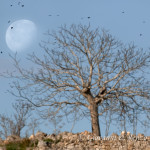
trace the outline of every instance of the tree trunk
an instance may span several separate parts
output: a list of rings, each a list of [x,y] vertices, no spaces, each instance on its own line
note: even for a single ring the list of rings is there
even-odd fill
[[[97,136],[101,136],[99,122],[98,107],[98,105],[94,102],[93,101],[90,105],[90,109],[91,119],[92,133]]]

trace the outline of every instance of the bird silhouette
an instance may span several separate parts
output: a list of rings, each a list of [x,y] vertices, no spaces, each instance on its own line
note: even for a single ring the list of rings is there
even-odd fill
[[[10,28],[13,29],[13,27]]]
[[[10,23],[10,20],[7,22]]]
[[[92,17],[87,17],[89,19]]]
[[[125,13],[123,10],[122,13]]]
[[[139,35],[142,36],[142,34]]]
[[[11,4],[10,6],[12,7],[14,5]]]
[[[1,50],[1,55],[3,53]]]
[[[21,6],[24,7],[24,5]]]

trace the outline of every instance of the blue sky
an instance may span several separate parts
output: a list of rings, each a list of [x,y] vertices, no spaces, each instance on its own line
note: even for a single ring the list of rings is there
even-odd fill
[[[0,55],[0,73],[1,73],[7,70],[11,71],[14,67],[13,66],[12,61],[9,56],[14,54],[7,46],[5,40],[5,34],[7,29],[12,22],[22,19],[27,19],[32,21],[36,24],[38,31],[37,38],[36,42],[33,42],[31,46],[28,50],[18,53],[18,56],[26,66],[29,66],[25,59],[26,55],[34,51],[37,54],[42,54],[42,50],[39,46],[40,40],[46,40],[49,38],[43,34],[47,31],[57,30],[61,25],[66,24],[66,25],[82,23],[82,24],[86,24],[90,23],[94,27],[98,27],[107,29],[113,35],[119,40],[120,40],[126,44],[130,42],[134,42],[138,47],[142,47],[146,50],[149,50],[150,44],[150,0],[86,0],[0,0],[0,51],[4,52]],[[10,88],[9,83],[11,82],[10,79],[5,79],[0,76],[0,113],[6,112],[8,114],[12,112],[11,104],[16,98],[5,92]],[[80,132],[86,130],[92,131],[91,130],[90,122],[86,120],[83,120],[75,126],[73,132]],[[71,128],[71,125],[66,125],[63,130],[67,130]],[[117,132],[117,128],[112,128],[110,133]],[[45,131],[50,130],[43,125],[41,128]],[[143,132],[143,130],[139,128],[139,132]],[[104,131],[102,131],[102,135],[104,135]],[[24,4],[24,7],[20,6]],[[104,130],[103,126],[101,129]],[[20,3],[18,6],[18,1]],[[10,23],[7,22],[10,20]],[[87,18],[90,17],[90,19]]]

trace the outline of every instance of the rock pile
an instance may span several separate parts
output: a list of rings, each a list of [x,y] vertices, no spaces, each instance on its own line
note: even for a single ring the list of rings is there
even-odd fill
[[[84,150],[82,149],[87,150],[150,150],[150,136],[148,137],[146,137],[142,134],[138,134],[137,136],[133,135],[132,136],[130,132],[123,132],[119,135],[118,135],[114,133],[109,137],[102,138],[97,136],[95,136],[91,133],[87,131],[85,131],[81,133],[76,133],[76,134],[68,132],[63,132],[57,135],[54,134],[48,135],[42,132],[38,132],[35,136],[31,135],[29,139],[32,141],[38,141],[36,147],[32,148],[34,150]],[[5,140],[8,142],[8,139]]]
[[[20,141],[22,139],[20,137],[15,135],[10,135],[12,136],[9,136],[5,139],[4,144],[8,144],[7,143]]]
[[[130,132],[122,132],[121,135],[118,135],[114,133],[109,137],[101,138],[97,136],[95,136],[91,133],[87,131],[85,131],[81,133],[76,133],[76,134],[68,132],[63,132],[57,135],[53,134],[49,135],[44,135],[43,133],[43,138],[40,139],[38,144],[36,150],[77,150],[84,150],[82,149],[89,150],[135,150],[150,150],[150,137],[146,137],[142,134],[136,135],[138,136],[133,135],[132,136]]]

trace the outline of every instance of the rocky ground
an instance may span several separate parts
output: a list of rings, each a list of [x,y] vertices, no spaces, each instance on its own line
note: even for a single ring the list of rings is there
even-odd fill
[[[81,133],[76,133],[76,134],[68,132],[63,132],[57,135],[54,134],[48,135],[42,132],[37,132],[35,136],[31,135],[29,138],[25,138],[21,139],[18,137],[13,135],[8,137],[4,140],[0,139],[0,146],[1,144],[0,150],[150,150],[150,136],[147,137],[142,134],[138,134],[137,136],[133,135],[132,135],[128,132],[123,132],[119,135],[113,133],[110,137],[102,138],[95,136],[91,133],[87,131],[85,131]]]

